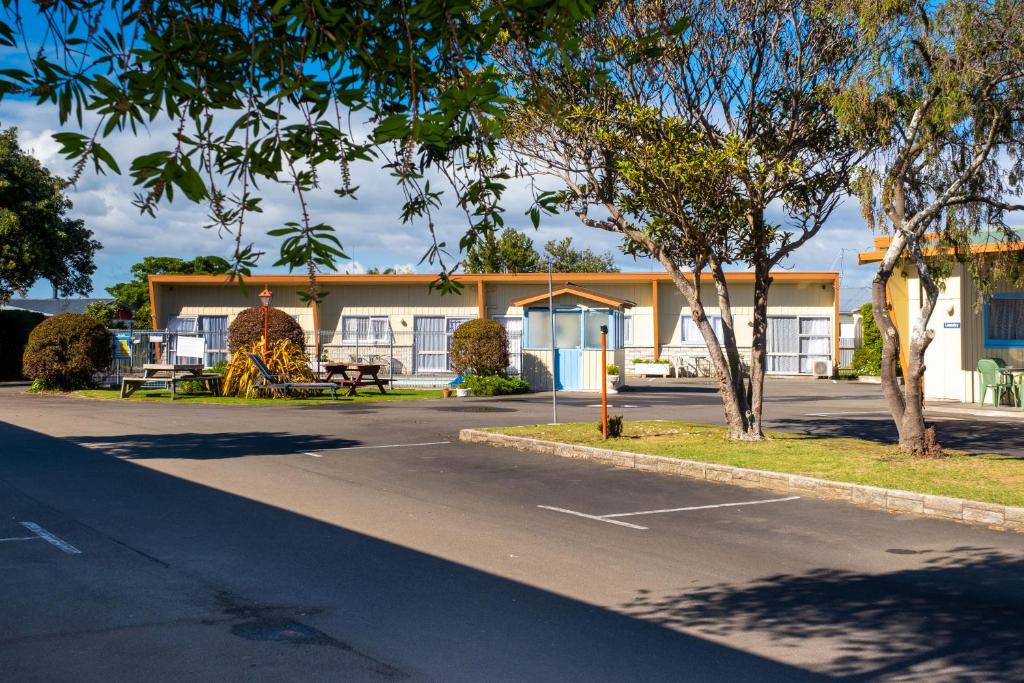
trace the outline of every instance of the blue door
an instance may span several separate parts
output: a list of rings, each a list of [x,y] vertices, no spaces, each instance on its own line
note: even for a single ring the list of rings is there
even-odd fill
[[[582,329],[582,312],[578,309],[560,310],[556,309],[555,320],[555,345],[556,349],[555,366],[556,389],[561,390],[580,390],[582,386],[582,350],[583,346]]]
[[[558,348],[556,352],[556,389],[561,390],[580,390],[582,386],[582,349],[566,349]]]

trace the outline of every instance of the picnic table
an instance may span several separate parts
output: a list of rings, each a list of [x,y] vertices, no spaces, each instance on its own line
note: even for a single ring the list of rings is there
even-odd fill
[[[999,368],[999,372],[1007,378],[1009,382],[1017,387],[1017,403],[1020,408],[1022,393],[1024,393],[1024,367],[1003,366]]]
[[[326,372],[326,380],[348,388],[346,396],[354,396],[358,387],[363,386],[377,386],[381,394],[386,394],[385,381],[379,378],[381,364],[347,363],[327,363],[323,367]]]
[[[173,364],[151,363],[143,365],[143,374],[139,376],[128,376],[122,378],[120,397],[127,398],[144,385],[149,384],[161,385],[171,390],[172,400],[176,400],[177,384],[188,381],[198,381],[204,383],[212,395],[219,395],[221,375],[214,373],[204,373],[204,368],[202,364]]]

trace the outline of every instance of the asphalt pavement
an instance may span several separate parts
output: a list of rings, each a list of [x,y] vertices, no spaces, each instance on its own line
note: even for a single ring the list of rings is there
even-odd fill
[[[0,664],[5,680],[580,680],[1018,680],[1024,677],[1024,535],[807,499],[456,442],[459,428],[550,422],[550,397],[255,407],[180,402],[174,405],[30,395],[14,387],[0,389]],[[771,381],[766,409],[774,428],[886,438],[890,432],[876,387],[825,382]],[[721,421],[718,398],[710,384],[653,384],[612,398],[615,410],[630,418]],[[1024,454],[1019,422],[943,417],[939,427],[946,446]],[[562,396],[559,420],[596,419],[593,396]]]

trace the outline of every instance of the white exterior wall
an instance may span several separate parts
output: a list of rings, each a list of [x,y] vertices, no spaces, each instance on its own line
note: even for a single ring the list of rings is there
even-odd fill
[[[1000,358],[1008,365],[1017,367],[1024,366],[1024,348],[986,348],[984,344],[984,318],[976,287],[962,265],[957,265],[946,281],[928,327],[936,334],[925,354],[924,390],[926,399],[977,402],[979,375],[976,370],[978,359],[983,358]],[[921,304],[921,286],[915,270],[908,273],[908,334],[919,319]],[[997,293],[1017,291],[1007,287],[995,287]]]

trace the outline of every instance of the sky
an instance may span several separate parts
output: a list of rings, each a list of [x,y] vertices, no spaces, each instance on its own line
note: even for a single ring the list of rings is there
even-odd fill
[[[162,204],[155,218],[142,214],[131,204],[135,191],[129,175],[97,175],[90,167],[68,194],[74,205],[70,216],[82,219],[104,246],[97,254],[93,296],[105,296],[105,287],[130,279],[130,266],[148,255],[188,258],[204,253],[231,258],[233,238],[202,227],[207,223],[206,208],[178,196],[172,204]],[[353,183],[360,186],[357,200],[336,197],[329,187],[311,195],[312,221],[334,225],[350,260],[340,263],[342,272],[360,273],[374,267],[393,267],[402,272],[437,273],[437,267],[420,261],[431,242],[425,225],[400,222],[401,192],[386,173],[369,163],[353,169]],[[870,247],[871,235],[865,226],[855,200],[849,198],[841,204],[819,234],[782,265],[789,270],[833,270],[842,272],[842,307],[846,310],[867,300],[872,268],[856,266],[856,253]],[[649,271],[659,268],[654,262],[623,255],[618,248],[619,240],[612,234],[580,225],[573,215],[545,216],[536,231],[525,214],[531,197],[524,181],[511,184],[505,202],[507,224],[529,233],[538,249],[548,240],[571,236],[576,246],[615,253],[616,263],[623,271]],[[0,127],[18,127],[20,144],[57,175],[69,176],[72,164],[63,159],[51,134],[61,131],[55,107],[5,99],[0,105]],[[286,186],[263,185],[264,211],[248,226],[246,239],[267,252],[254,273],[288,272],[272,266],[278,246],[276,240],[264,233],[295,217],[295,198]],[[106,144],[125,169],[133,156],[167,147],[169,131],[154,128],[135,137],[129,133],[111,136]],[[446,191],[447,201],[436,219],[441,239],[456,250],[467,220]],[[33,288],[29,296],[48,297],[52,291],[44,281]]]

